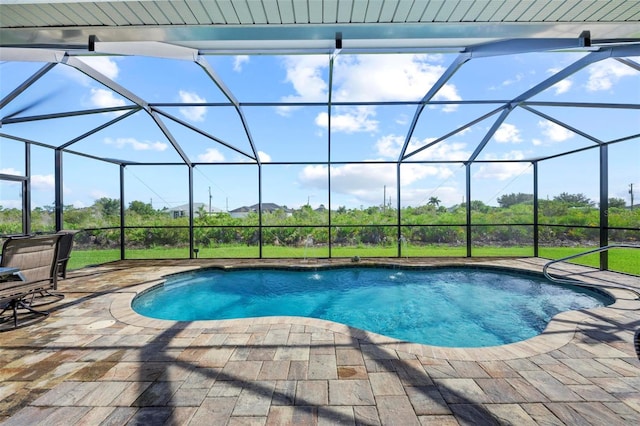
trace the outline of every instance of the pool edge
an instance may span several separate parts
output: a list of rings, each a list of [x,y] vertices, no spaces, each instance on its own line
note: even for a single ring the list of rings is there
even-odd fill
[[[597,310],[608,309],[628,309],[624,292],[611,291],[603,288],[598,289],[614,298],[614,303],[608,306],[586,310],[562,312],[553,317],[542,333],[529,339],[504,345],[478,348],[457,348],[436,346],[407,342],[331,321],[320,319],[290,316],[265,317],[221,320],[205,320],[189,322],[155,319],[146,317],[134,311],[132,307],[132,300],[138,295],[164,282],[165,277],[178,273],[212,268],[194,265],[181,271],[166,271],[161,278],[143,283],[124,292],[116,292],[110,308],[111,313],[115,319],[131,326],[165,329],[172,327],[187,329],[223,329],[227,327],[249,327],[257,324],[266,325],[289,324],[322,329],[343,335],[347,338],[356,339],[365,344],[369,344],[418,356],[440,359],[485,361],[519,359],[546,353],[558,349],[570,342],[580,326],[587,326]],[[514,272],[541,274],[534,269],[500,265],[491,262],[485,263],[473,263],[468,265],[453,263],[439,263],[431,267],[472,267],[489,268]],[[213,268],[226,269],[239,269],[247,266],[220,265]],[[389,267],[406,265],[380,262],[379,266]],[[366,262],[367,266],[375,266],[374,262]],[[428,264],[416,266],[429,268]],[[309,267],[316,268],[320,266],[316,264]],[[261,267],[257,264],[248,267]],[[632,301],[637,305],[637,300]]]

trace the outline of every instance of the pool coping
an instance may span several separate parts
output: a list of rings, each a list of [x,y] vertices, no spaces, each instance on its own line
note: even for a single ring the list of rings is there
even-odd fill
[[[142,315],[133,310],[132,303],[135,297],[165,282],[167,277],[177,274],[209,269],[237,270],[244,269],[316,269],[344,267],[361,267],[415,268],[426,269],[447,267],[489,269],[541,276],[541,272],[528,268],[520,268],[489,263],[477,264],[446,263],[414,265],[374,261],[365,263],[349,264],[316,264],[288,266],[282,265],[266,265],[258,263],[254,265],[231,265],[195,266],[160,274],[161,278],[149,281],[115,292],[110,308],[112,316],[117,320],[130,325],[161,330],[171,328],[194,329],[210,329],[222,332],[226,329],[248,328],[257,325],[268,325],[285,324],[306,326],[341,334],[385,349],[398,351],[422,357],[427,357],[439,359],[484,361],[517,359],[543,354],[558,349],[570,342],[579,328],[584,327],[599,317],[607,318],[616,315],[616,310],[640,309],[640,302],[629,290],[596,287],[597,290],[614,298],[614,304],[597,308],[562,312],[553,317],[542,333],[526,340],[498,346],[471,348],[444,347],[408,342],[332,321],[320,319],[294,316],[278,316],[215,320],[181,321],[154,319]]]

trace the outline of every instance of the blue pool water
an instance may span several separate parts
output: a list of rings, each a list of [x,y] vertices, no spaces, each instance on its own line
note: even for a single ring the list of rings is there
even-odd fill
[[[226,271],[210,270],[174,275],[163,284],[136,297],[133,302],[133,309],[140,314],[153,318],[185,321],[273,316],[299,316],[325,319],[411,342],[450,347],[477,347],[499,345],[524,340],[542,332],[551,318],[562,311],[597,307],[612,303],[611,299],[599,293],[575,287],[557,286],[538,276],[475,269],[453,268],[424,270],[357,267],[308,271],[268,269]]]

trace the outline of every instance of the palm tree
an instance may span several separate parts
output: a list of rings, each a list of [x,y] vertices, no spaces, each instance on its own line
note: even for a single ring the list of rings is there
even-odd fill
[[[441,202],[441,201],[438,197],[432,196],[431,198],[430,196],[428,203],[426,204],[436,207],[438,207]]]

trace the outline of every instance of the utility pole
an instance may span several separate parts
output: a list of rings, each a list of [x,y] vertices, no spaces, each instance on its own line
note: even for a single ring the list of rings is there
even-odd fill
[[[385,211],[386,203],[386,185],[384,185],[383,188],[383,203],[382,208],[383,206],[383,212]]]
[[[209,188],[209,214],[211,214],[212,204],[211,206],[212,201],[211,188],[209,185],[208,190]]]
[[[629,188],[630,188],[628,192],[629,192],[630,196],[631,206],[631,210],[633,210],[634,202],[633,185],[633,183],[631,183],[630,185],[629,183]]]

